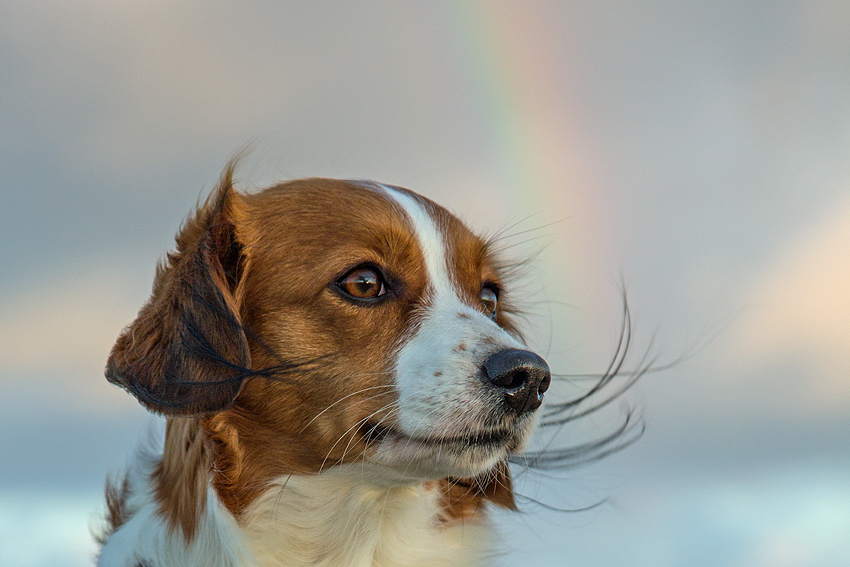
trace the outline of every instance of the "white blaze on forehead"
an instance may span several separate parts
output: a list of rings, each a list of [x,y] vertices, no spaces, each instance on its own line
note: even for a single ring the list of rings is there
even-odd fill
[[[451,237],[440,224],[427,204],[402,190],[375,184],[405,213],[423,257],[428,281],[426,288],[429,299],[417,313],[417,323],[412,334],[399,346],[394,366],[398,403],[392,427],[409,438],[382,443],[375,459],[384,466],[399,467],[404,474],[420,475],[424,478],[440,478],[444,476],[473,476],[490,469],[508,448],[502,446],[478,450],[444,447],[442,443],[418,443],[416,439],[452,439],[508,426],[525,428],[526,433],[533,423],[528,419],[517,421],[513,415],[503,410],[503,395],[483,382],[481,366],[490,355],[507,348],[522,348],[521,344],[479,309],[464,302],[459,283],[453,277],[455,267],[450,261]]]
[[[385,186],[381,185],[388,195],[405,211],[411,222],[424,257],[428,277],[436,296],[454,295],[454,291],[449,274],[449,267],[446,257],[446,241],[427,209],[414,198],[404,192]]]
[[[397,353],[395,368],[399,399],[396,425],[402,432],[415,437],[428,437],[436,433],[449,437],[476,431],[489,420],[499,422],[496,409],[500,402],[499,396],[482,384],[480,366],[487,357],[504,348],[522,348],[521,344],[478,309],[465,303],[452,277],[453,266],[449,263],[450,235],[445,234],[427,206],[406,192],[384,186],[379,186],[404,212],[408,218],[424,259],[428,280],[429,301],[421,313],[415,333],[406,340]],[[471,463],[472,468],[449,471],[475,471]],[[430,463],[438,457],[424,459]]]

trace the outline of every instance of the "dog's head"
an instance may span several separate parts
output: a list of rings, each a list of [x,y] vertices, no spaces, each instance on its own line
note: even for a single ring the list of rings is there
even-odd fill
[[[368,182],[311,179],[289,182],[250,195],[234,192],[229,169],[217,189],[177,236],[177,248],[157,274],[152,297],[118,339],[107,364],[107,379],[128,389],[150,410],[169,416],[198,416],[217,447],[217,470],[230,469],[227,483],[253,485],[290,473],[315,473],[343,463],[365,463],[364,469],[389,482],[451,478],[487,478],[509,491],[506,457],[522,447],[535,424],[537,411],[551,378],[545,361],[525,348],[511,319],[510,294],[499,258],[490,243],[471,232],[447,210],[408,190]]]

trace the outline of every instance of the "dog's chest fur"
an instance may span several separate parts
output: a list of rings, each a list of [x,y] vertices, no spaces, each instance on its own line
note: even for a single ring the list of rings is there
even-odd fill
[[[489,543],[489,530],[481,519],[449,526],[441,525],[439,506],[436,493],[421,486],[369,487],[354,480],[358,466],[353,466],[349,470],[332,472],[316,477],[283,477],[256,502],[246,514],[244,526],[248,546],[258,563],[265,566],[296,566],[306,565],[328,567],[344,565],[355,567],[437,567],[455,565],[478,565]]]
[[[446,522],[436,492],[421,485],[376,487],[357,481],[357,465],[315,476],[288,476],[279,479],[255,501],[238,522],[224,509],[213,490],[209,489],[195,536],[188,546],[181,529],[171,529],[160,517],[150,481],[152,469],[131,471],[127,479],[125,506],[129,519],[112,534],[101,552],[100,564],[130,567],[168,567],[174,565],[194,565],[208,567],[431,567],[484,565],[491,542],[491,531],[486,520],[480,517],[459,522]]]

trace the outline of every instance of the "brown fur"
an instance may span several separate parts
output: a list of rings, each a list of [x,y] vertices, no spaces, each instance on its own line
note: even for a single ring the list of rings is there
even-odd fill
[[[445,478],[430,485],[439,492],[442,513],[440,519],[444,525],[450,525],[468,520],[484,511],[484,504],[488,501],[501,507],[512,510],[516,509],[508,463],[501,461],[488,473],[478,477],[467,479],[459,479]]]
[[[160,512],[167,521],[171,529],[180,528],[187,542],[193,541],[199,518],[207,503],[206,493],[209,480],[210,454],[205,437],[199,428],[197,418],[171,418],[167,421],[163,456],[153,473],[155,490]]]
[[[106,542],[107,538],[125,523],[132,515],[127,506],[127,500],[129,497],[129,480],[125,477],[121,482],[119,487],[117,481],[108,480],[105,487],[105,497],[107,509],[105,519],[106,524],[100,532],[95,535],[96,541],[102,545]]]
[[[232,404],[241,386],[241,381],[233,379],[234,372],[212,361],[190,356],[187,347],[188,342],[206,342],[226,358],[243,367],[250,367],[250,358],[240,319],[237,301],[230,284],[233,276],[241,272],[241,260],[232,256],[232,224],[235,220],[231,165],[226,172],[218,189],[196,215],[187,222],[177,238],[177,252],[168,255],[167,263],[157,270],[152,297],[142,309],[134,323],[119,336],[107,362],[106,378],[126,388],[151,410],[169,415],[192,415],[219,410]],[[233,265],[223,266],[222,261],[230,261]]]

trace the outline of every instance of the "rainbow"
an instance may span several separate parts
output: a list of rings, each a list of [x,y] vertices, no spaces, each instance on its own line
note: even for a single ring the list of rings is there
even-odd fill
[[[555,28],[551,19],[532,2],[518,10],[485,0],[473,0],[448,4],[444,13],[463,75],[467,77],[468,111],[476,122],[477,136],[485,145],[484,150],[496,177],[501,178],[512,195],[520,194],[531,200],[531,210],[542,212],[533,222],[565,221],[546,233],[556,233],[556,258],[545,267],[561,288],[553,294],[551,283],[547,283],[550,299],[589,298],[599,291],[598,273],[612,273],[599,263],[602,222],[599,213],[598,181],[591,172],[593,140],[586,140],[587,131],[578,112],[576,81],[570,81],[571,61],[563,56],[563,34],[570,31]]]

